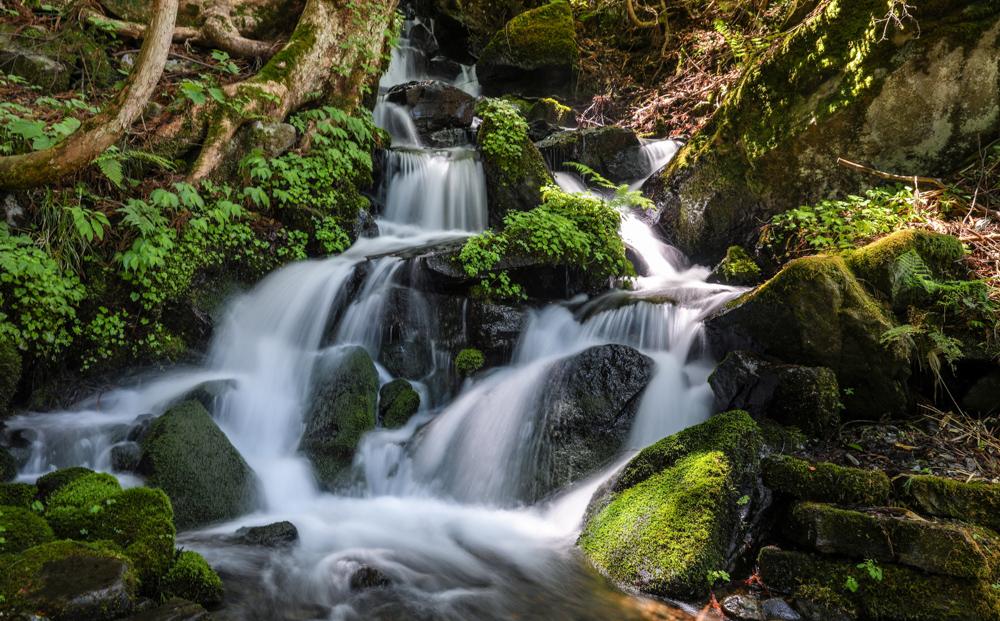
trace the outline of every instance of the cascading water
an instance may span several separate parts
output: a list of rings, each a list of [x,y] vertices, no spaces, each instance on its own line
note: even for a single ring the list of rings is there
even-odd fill
[[[227,580],[227,606],[215,616],[224,619],[445,619],[492,618],[639,619],[648,603],[616,592],[589,570],[572,546],[588,499],[616,465],[541,505],[523,506],[522,483],[543,439],[534,418],[550,367],[589,346],[616,343],[638,348],[656,361],[655,375],[645,392],[627,444],[632,451],[703,419],[709,413],[708,363],[700,358],[701,319],[734,294],[734,289],[706,284],[707,270],[690,266],[634,214],[623,214],[622,236],[645,266],[632,291],[612,292],[593,300],[555,305],[532,312],[510,364],[464,386],[451,402],[432,403],[400,429],[372,431],[363,439],[354,462],[364,484],[349,493],[331,494],[316,487],[309,462],[296,451],[316,374],[346,345],[362,345],[379,361],[384,318],[405,262],[398,252],[461,238],[486,226],[486,193],[482,169],[471,147],[442,150],[424,149],[406,109],[380,102],[375,118],[393,137],[379,238],[362,239],[338,258],[289,265],[231,303],[202,368],[179,371],[85,401],[69,412],[24,415],[8,422],[8,429],[31,439],[31,456],[20,477],[29,480],[53,468],[79,464],[110,472],[110,452],[139,414],[158,414],[199,387],[214,395],[213,417],[261,479],[263,504],[258,513],[182,537],[183,544],[200,550]],[[297,526],[301,539],[294,549],[279,551],[236,546],[219,537],[244,524],[260,524],[288,519]],[[385,87],[427,75],[428,60],[406,36],[381,84]],[[391,588],[352,591],[349,577],[361,566],[375,567],[391,581]],[[646,145],[651,173],[677,148],[669,142]],[[571,177],[559,173],[558,180],[573,191],[587,191]],[[462,84],[469,91],[479,90],[474,82]],[[391,374],[380,366],[383,381]]]

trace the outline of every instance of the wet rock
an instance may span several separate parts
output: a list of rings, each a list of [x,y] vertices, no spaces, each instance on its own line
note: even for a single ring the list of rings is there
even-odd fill
[[[520,308],[481,301],[475,301],[469,305],[467,321],[469,343],[473,345],[485,354],[488,366],[495,366],[509,362],[513,354],[526,320],[525,311]]]
[[[204,407],[196,401],[186,401],[172,408],[153,422],[147,435],[141,442],[142,454],[137,471],[145,476],[150,485],[163,489],[172,501],[177,528],[190,528],[239,516],[252,510],[257,502],[257,480],[255,474],[226,436],[216,425]]]
[[[640,142],[632,130],[611,126],[607,127],[558,132],[539,142],[537,146],[553,169],[561,168],[564,162],[578,162],[591,168],[601,175],[617,183],[632,181],[646,173],[648,165],[640,150]]]
[[[726,597],[721,604],[723,610],[729,618],[739,621],[767,621],[760,601],[756,598],[752,596],[744,594],[737,594]]]
[[[137,442],[141,441],[148,433],[153,423],[156,419],[155,415],[151,414],[144,414],[137,417],[131,424],[126,436],[126,440]]]
[[[708,379],[715,395],[717,410],[722,411],[736,409],[746,410],[756,418],[767,417],[786,425],[796,426],[814,436],[826,437],[835,432],[840,420],[840,396],[836,376],[832,370],[820,367],[807,367],[774,363],[749,352],[738,351],[728,354]]]
[[[792,508],[789,520],[783,521],[784,532],[795,543],[822,553],[861,560],[868,559],[905,565],[932,573],[967,578],[990,577],[996,569],[1000,552],[1000,541],[986,529],[924,519],[910,512],[890,509],[864,512],[823,504],[806,502],[797,504]]]
[[[761,282],[761,269],[747,251],[740,245],[729,247],[724,258],[713,270],[708,279],[709,282],[716,282],[736,286],[755,286]]]
[[[929,475],[899,476],[893,482],[898,496],[909,506],[922,513],[934,516],[957,519],[976,524],[1000,531],[1000,484],[989,483],[980,481],[966,482]]]
[[[538,498],[592,473],[615,456],[622,449],[638,407],[641,395],[653,376],[655,364],[650,358],[629,347],[618,345],[607,345],[591,348],[557,364],[550,370],[546,392],[541,401],[543,427],[538,431],[546,440],[548,457],[535,474],[536,488],[533,498]]]
[[[383,427],[394,429],[404,426],[418,410],[420,405],[420,396],[409,381],[402,379],[395,379],[381,387],[379,394],[379,419]]]
[[[4,610],[13,616],[32,615],[42,618],[66,620],[112,619],[128,614],[136,604],[136,579],[126,560],[118,554],[90,545],[69,541],[55,541],[28,549],[17,556],[15,562],[0,568],[0,592],[4,597]]]
[[[441,130],[456,128],[465,129],[471,126],[475,111],[476,99],[467,93],[456,87],[437,81],[418,81],[395,86],[386,93],[386,100],[395,104],[405,106],[422,136],[429,136]]]
[[[915,621],[984,621],[1000,617],[1000,601],[989,581],[976,581],[928,573],[892,564],[880,564],[881,580],[874,579],[863,566],[859,567],[857,561],[848,561],[767,546],[760,551],[758,563],[761,578],[770,588],[795,594],[797,604],[802,612],[808,611],[799,601],[812,601],[832,608],[842,603],[849,613],[853,607],[860,618]],[[858,587],[853,590],[848,588],[848,578],[852,578]],[[806,618],[815,618],[810,611]],[[836,617],[820,616],[824,620]]]
[[[282,521],[262,526],[239,528],[235,533],[236,542],[246,545],[274,548],[289,546],[297,542],[299,538],[297,529],[293,523],[286,521]]]
[[[211,616],[205,608],[199,604],[179,598],[174,597],[159,605],[127,617],[122,621],[209,621]]]
[[[430,146],[440,148],[452,148],[470,144],[473,140],[469,130],[461,128],[448,128],[435,131],[426,137]]]
[[[352,591],[358,591],[376,588],[383,588],[391,585],[391,580],[383,573],[377,569],[367,565],[363,565],[352,573],[349,582]]]
[[[917,171],[930,176],[948,175],[956,163],[978,153],[981,136],[1000,132],[1000,92],[996,62],[1000,45],[1000,20],[986,1],[970,4],[940,3],[921,12],[918,29],[895,30],[885,39],[877,25],[885,11],[879,3],[854,4],[847,10],[822,10],[787,39],[780,52],[769,57],[679,154],[663,174],[655,176],[649,187],[662,211],[660,223],[673,242],[696,262],[715,263],[733,243],[753,245],[759,225],[775,214],[835,196],[842,196],[878,184],[878,180],[837,165],[838,158],[864,163],[878,170]],[[854,43],[868,39],[874,43],[860,51]]]
[[[817,256],[794,260],[789,263],[771,280],[727,305],[721,312],[705,323],[711,349],[719,359],[734,350],[747,350],[788,363],[833,369],[843,393],[844,414],[854,418],[878,419],[887,414],[907,413],[910,399],[907,383],[912,369],[906,351],[898,347],[888,347],[882,343],[882,335],[894,326],[894,322],[865,290],[839,256]]]
[[[885,473],[879,470],[869,470],[844,467],[828,463],[812,463],[786,455],[775,455],[764,459],[762,472],[764,484],[774,491],[800,499],[849,505],[870,506],[885,506],[892,495],[892,485]]]
[[[358,443],[365,432],[375,428],[379,385],[377,372],[369,354],[362,347],[349,347],[323,361],[315,374],[316,382],[311,404],[305,418],[305,429],[299,447],[309,458],[321,483],[328,486],[335,483],[345,468],[349,467]]]
[[[131,472],[137,470],[142,454],[142,450],[140,446],[137,442],[128,441],[113,446],[111,450],[111,459],[112,467],[115,471],[124,472]]]
[[[706,572],[717,570],[731,571],[756,525],[752,515],[768,502],[758,483],[762,437],[758,426],[748,414],[739,411],[720,414],[644,449],[614,478],[593,496],[578,543],[597,568],[625,586],[661,596],[680,597],[701,597],[707,594]]]
[[[762,605],[765,618],[769,621],[801,621],[801,615],[792,608],[784,599],[773,597],[763,601]]]
[[[579,53],[572,10],[568,2],[560,0],[536,9],[527,11],[511,19],[489,42],[480,56],[476,68],[485,95],[508,93],[542,96],[563,94],[571,96]]]

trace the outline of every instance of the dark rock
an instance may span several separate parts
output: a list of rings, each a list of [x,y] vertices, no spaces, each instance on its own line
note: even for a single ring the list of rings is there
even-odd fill
[[[752,596],[744,594],[734,594],[723,599],[721,604],[723,610],[727,616],[738,621],[767,621],[760,601],[756,598]]]
[[[336,482],[344,469],[350,465],[357,445],[364,433],[375,428],[377,400],[379,385],[378,374],[369,354],[361,347],[346,348],[322,363],[315,375],[316,383],[310,407],[305,418],[305,428],[299,448],[310,458],[320,482],[328,486]]]
[[[527,11],[510,20],[490,41],[480,56],[477,66],[477,72],[485,94],[492,95],[511,93],[539,96],[572,94],[579,53],[572,10],[568,2],[560,0],[539,8]]]
[[[815,256],[792,261],[767,283],[727,305],[721,312],[705,322],[709,342],[715,356],[720,359],[731,351],[748,350],[789,363],[833,369],[837,376],[847,417],[878,419],[887,414],[902,414],[908,411],[910,397],[907,384],[911,370],[907,352],[898,347],[886,347],[881,336],[896,324],[866,291],[839,256]]]
[[[958,519],[1000,531],[1000,484],[977,481],[968,482],[928,475],[899,476],[892,482],[897,494],[907,505],[921,513],[941,517]]]
[[[364,565],[359,568],[351,575],[349,583],[352,591],[358,591],[375,588],[383,588],[391,585],[391,580],[379,570],[367,565]]]
[[[16,459],[7,448],[0,446],[0,482],[11,481],[16,477],[18,470],[18,465]]]
[[[142,454],[142,450],[138,442],[128,441],[113,446],[111,450],[111,461],[113,470],[120,472],[131,472],[137,470]]]
[[[720,412],[735,409],[746,410],[756,418],[767,417],[786,425],[796,426],[815,436],[827,436],[834,432],[839,422],[840,401],[837,380],[833,370],[820,367],[807,367],[775,363],[748,352],[736,351],[727,355],[708,379],[716,398],[716,407]]]
[[[965,394],[962,399],[963,408],[967,411],[977,413],[984,416],[1000,411],[1000,368],[981,376]]]
[[[470,144],[472,141],[472,136],[469,130],[461,128],[446,128],[434,132],[426,137],[430,146],[440,148],[452,148]]]
[[[562,131],[548,137],[537,144],[540,151],[553,169],[562,168],[565,162],[576,162],[586,165],[601,175],[616,183],[632,181],[643,176],[648,165],[641,151],[641,144],[633,131],[613,126],[599,128]]]
[[[536,488],[531,498],[536,499],[594,472],[622,450],[638,408],[641,395],[653,376],[655,365],[652,359],[629,347],[618,345],[606,345],[588,349],[551,367],[546,391],[540,404],[544,426],[537,431],[547,444],[545,462],[534,472]]]
[[[239,543],[246,545],[275,548],[289,546],[297,542],[299,538],[297,529],[293,523],[287,521],[283,521],[262,526],[252,527],[243,527],[238,529],[235,534],[235,540]]]
[[[410,382],[404,379],[395,379],[381,387],[379,394],[379,419],[383,427],[394,429],[404,426],[419,409],[420,403],[420,396],[413,387]]]
[[[0,422],[11,413],[10,406],[20,381],[22,364],[20,352],[14,343],[7,339],[0,339]]]
[[[406,106],[422,136],[429,136],[441,130],[456,128],[465,129],[470,127],[474,117],[476,102],[475,98],[458,88],[438,81],[421,81],[407,83],[393,87],[386,95],[386,100],[397,105]]]
[[[762,605],[765,618],[769,621],[801,621],[801,615],[797,612],[782,598],[773,597],[763,601]]]
[[[255,474],[201,404],[195,401],[186,401],[172,408],[154,421],[147,435],[141,442],[142,454],[138,469],[147,479],[150,485],[163,489],[171,499],[178,528],[191,528],[217,521],[235,518],[252,510],[257,502],[257,480]]]
[[[151,414],[144,414],[137,417],[132,423],[126,435],[126,440],[130,441],[139,442],[147,435],[153,423],[156,419],[155,415]]]
[[[882,506],[887,505],[892,494],[892,486],[886,474],[880,470],[874,470],[844,467],[829,463],[813,463],[785,455],[773,455],[763,460],[763,483],[775,491],[798,499],[861,506]]]
[[[526,320],[524,309],[477,300],[469,304],[467,320],[468,342],[484,353],[487,366],[497,366],[510,362]]]
[[[205,608],[199,604],[179,598],[170,598],[166,602],[133,615],[127,617],[122,621],[210,621],[211,616]]]
[[[418,49],[429,57],[436,55],[439,50],[439,46],[435,36],[428,26],[419,22],[415,22],[409,29],[406,35],[410,45]]]

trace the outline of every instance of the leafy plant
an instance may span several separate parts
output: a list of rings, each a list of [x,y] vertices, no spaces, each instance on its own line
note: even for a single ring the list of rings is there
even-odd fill
[[[707,573],[706,578],[710,589],[720,582],[727,583],[731,581],[731,577],[729,573],[723,570],[717,570],[712,570]]]

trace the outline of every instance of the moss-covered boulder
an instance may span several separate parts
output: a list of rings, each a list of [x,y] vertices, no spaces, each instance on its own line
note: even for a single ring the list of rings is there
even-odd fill
[[[322,368],[316,372],[316,385],[311,405],[304,420],[306,427],[299,446],[309,458],[321,483],[328,486],[335,483],[344,469],[350,466],[354,452],[362,436],[367,432],[375,428],[379,387],[378,373],[369,354],[362,347],[350,347],[323,363]]]
[[[786,425],[792,425],[815,436],[829,436],[834,432],[840,420],[840,396],[836,376],[832,370],[821,367],[808,367],[776,363],[749,352],[736,351],[728,354],[709,377],[709,383],[715,395],[717,409],[721,411],[736,409],[746,410],[757,419],[766,417]]]
[[[548,0],[418,0],[416,4],[419,14],[436,16],[435,30],[438,39],[443,48],[453,53],[454,38],[462,39],[461,34],[468,38],[468,41],[461,40],[457,43],[464,44],[460,52],[467,53],[470,49],[475,53],[479,53],[489,41],[493,34],[511,19],[529,9],[543,4]]]
[[[899,497],[909,506],[922,513],[934,516],[957,519],[1000,531],[1000,485],[979,481],[967,482],[930,475],[899,476],[892,482]]]
[[[884,563],[896,563],[932,573],[972,579],[993,577],[1000,559],[1000,540],[988,529],[937,520],[927,520],[905,510],[884,509],[864,511],[853,510],[820,503],[804,502],[794,505],[787,520],[782,521],[784,531],[796,544],[826,554],[861,560],[871,559]]]
[[[885,506],[892,495],[892,485],[886,474],[879,470],[869,470],[845,467],[829,463],[813,463],[786,455],[775,455],[764,459],[762,471],[764,484],[776,492],[800,499],[849,505],[868,506]]]
[[[736,286],[753,286],[759,284],[762,279],[762,272],[760,267],[753,258],[742,246],[735,245],[728,248],[723,259],[714,269],[709,278],[709,282],[716,282]]]
[[[14,506],[24,508],[29,508],[35,500],[38,490],[34,485],[23,483],[0,483],[0,505],[9,506]]]
[[[57,620],[98,621],[117,618],[131,612],[136,604],[137,585],[135,576],[124,556],[98,544],[87,544],[71,541],[53,541],[29,549],[0,563],[0,594],[5,612],[16,618],[24,616]]]
[[[84,467],[70,467],[51,472],[38,478],[35,484],[37,488],[38,497],[45,503],[50,496],[65,486],[82,477],[93,474],[93,471]]]
[[[555,169],[562,167],[565,162],[575,162],[585,165],[601,175],[616,183],[623,183],[635,180],[647,172],[648,164],[646,158],[641,151],[641,142],[632,130],[611,126],[599,128],[592,128],[558,132],[537,143],[538,147],[546,161]]]
[[[0,482],[4,482],[12,480],[16,477],[18,470],[17,462],[14,456],[4,447],[0,446]]]
[[[420,396],[409,381],[402,379],[396,379],[381,387],[379,391],[379,402],[378,406],[380,423],[384,428],[394,429],[404,426],[419,409],[420,403]]]
[[[21,507],[0,505],[0,555],[17,553],[27,549],[53,540],[54,536],[52,529],[45,520],[32,510]]]
[[[176,559],[164,577],[161,586],[163,593],[195,602],[207,607],[215,606],[221,604],[223,596],[223,584],[217,573],[212,569],[201,555],[193,551],[183,551],[178,554]]]
[[[512,19],[489,40],[476,65],[478,77],[486,95],[513,93],[537,96],[572,94],[579,54],[572,8],[566,0],[556,0],[538,8],[526,11]]]
[[[846,416],[879,419],[882,415],[906,413],[909,404],[907,385],[911,370],[906,351],[899,347],[883,345],[881,336],[895,325],[888,313],[876,302],[855,277],[840,256],[815,256],[792,261],[773,278],[758,288],[730,303],[706,324],[710,343],[718,359],[735,350],[748,350],[789,363],[830,368],[835,372],[841,389]]]
[[[11,413],[10,407],[21,377],[21,355],[16,346],[9,339],[0,339],[0,421]],[[0,472],[0,480],[4,479]]]
[[[542,156],[528,135],[528,125],[516,107],[508,102],[500,100],[485,100],[477,106],[477,113],[482,120],[477,137],[477,144],[482,155],[487,188],[490,226],[501,225],[505,215],[512,211],[528,211],[541,204],[541,187],[553,181]]]
[[[877,567],[881,579],[877,579],[863,564],[768,546],[762,549],[758,558],[759,575],[768,587],[785,592],[804,594],[826,592],[833,598],[851,603],[863,619],[891,621],[984,621],[1000,618],[1000,597],[989,582],[933,574],[897,565],[882,565]]]
[[[708,588],[707,575],[710,571],[731,569],[748,529],[748,522],[742,518],[758,503],[759,454],[763,444],[759,428],[747,413],[738,411],[718,415],[701,424],[664,439],[640,452],[609,485],[595,496],[578,543],[587,555],[602,572],[626,586],[657,595],[683,597],[704,595]]]
[[[1000,132],[1000,21],[993,0],[956,3],[937,0],[923,3],[903,30],[885,23],[887,9],[885,0],[860,0],[852,2],[828,2],[787,33],[763,59],[742,77],[711,121],[685,146],[663,174],[651,180],[650,188],[662,210],[660,223],[682,250],[700,262],[718,261],[732,243],[750,244],[760,223],[776,214],[840,194],[854,193],[880,181],[837,164],[838,157],[902,175],[946,175]]]
[[[201,404],[196,401],[186,401],[170,409],[155,421],[141,443],[143,451],[138,470],[146,477],[150,485],[161,488],[172,502],[177,527],[182,529],[233,518],[253,510],[257,499],[257,480],[252,470]]]

